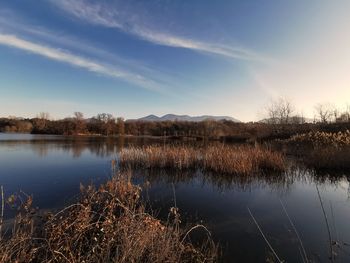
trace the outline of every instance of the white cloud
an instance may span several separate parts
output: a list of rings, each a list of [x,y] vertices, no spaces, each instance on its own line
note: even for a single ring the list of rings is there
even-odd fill
[[[218,55],[233,59],[269,61],[270,59],[260,55],[253,51],[238,46],[209,43],[162,32],[153,29],[138,20],[135,15],[127,11],[122,8],[123,4],[117,6],[118,9],[111,6],[104,5],[103,3],[93,3],[82,0],[62,0],[60,1],[51,1],[51,2],[70,14],[89,23],[118,29],[129,34],[135,35],[141,39],[160,45],[181,48]],[[118,4],[118,2],[113,3]]]
[[[104,65],[89,59],[76,55],[70,53],[59,49],[35,43],[19,38],[14,35],[0,33],[0,44],[19,49],[23,50],[39,55],[43,56],[50,59],[62,62],[97,73],[114,78],[121,79],[128,82],[135,84],[144,88],[155,91],[160,91],[160,89],[156,83],[140,75],[132,73],[119,70],[111,66]]]

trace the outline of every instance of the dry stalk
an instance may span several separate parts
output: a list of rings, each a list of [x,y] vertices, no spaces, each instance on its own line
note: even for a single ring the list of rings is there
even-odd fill
[[[308,262],[309,262],[305,248],[298,232],[296,228],[287,211],[281,199],[280,198],[280,202],[285,213],[292,227],[300,245],[301,249],[301,254],[303,261]]]
[[[263,238],[267,244],[273,254],[276,258],[278,262],[282,263],[283,261],[279,258],[277,254],[268,240],[264,234],[258,223],[252,213],[250,209],[249,208],[248,206],[247,208],[249,213],[254,222]]]
[[[330,228],[328,221],[327,215],[325,211],[322,199],[317,185],[316,183],[316,187],[318,196],[322,210],[324,217],[326,225],[328,235],[330,251],[330,258],[333,263],[334,261],[334,253],[333,249],[331,233]]]

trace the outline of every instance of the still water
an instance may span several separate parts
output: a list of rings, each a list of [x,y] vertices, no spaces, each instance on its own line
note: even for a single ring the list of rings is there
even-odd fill
[[[332,238],[338,244],[333,246],[336,253],[335,262],[350,262],[350,205],[349,178],[345,175],[315,175],[314,172],[296,168],[291,172],[282,176],[268,176],[253,178],[230,177],[217,174],[188,173],[176,174],[161,172],[151,174],[141,171],[135,171],[135,181],[141,184],[147,180],[151,184],[147,194],[154,209],[161,216],[166,215],[170,207],[174,205],[174,198],[179,208],[184,224],[202,223],[208,227],[216,241],[220,243],[224,262],[265,262],[269,251],[265,242],[248,212],[248,207],[280,258],[288,262],[302,262],[298,240],[281,204],[283,203],[301,238],[309,258],[316,262],[328,262],[330,251],[327,229],[316,188],[317,184],[321,196],[327,217]],[[111,176],[110,161],[117,156],[119,150],[124,147],[165,142],[148,139],[109,139],[93,137],[72,137],[14,134],[0,134],[0,185],[4,186],[6,196],[21,190],[34,196],[34,205],[44,210],[57,209],[74,201],[79,191],[79,183],[102,183]],[[9,219],[15,213],[7,208],[6,215]]]

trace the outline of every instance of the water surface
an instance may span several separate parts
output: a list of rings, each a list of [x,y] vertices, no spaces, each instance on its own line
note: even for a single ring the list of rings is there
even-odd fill
[[[337,240],[341,245],[337,250],[336,262],[350,262],[350,227],[349,179],[346,175],[315,176],[312,172],[297,168],[294,172],[282,176],[238,177],[230,177],[217,174],[204,174],[198,171],[178,174],[167,172],[157,172],[135,171],[135,182],[142,184],[147,181],[151,184],[148,193],[153,208],[161,217],[166,217],[170,207],[175,205],[179,207],[184,224],[200,223],[208,226],[215,240],[220,242],[223,253],[223,260],[227,262],[264,262],[268,254],[268,249],[266,244],[249,214],[247,208],[251,210],[258,223],[280,257],[288,262],[301,262],[299,244],[280,202],[284,204],[303,241],[308,254],[315,262],[327,262],[329,254],[329,241],[325,222],[316,188],[318,186],[327,215],[333,240]],[[74,201],[79,191],[79,184],[92,182],[97,184],[106,181],[111,175],[110,160],[117,157],[118,151],[124,147],[165,142],[148,139],[109,139],[97,137],[74,137],[10,134],[0,134],[0,184],[4,186],[6,195],[21,190],[34,196],[34,205],[44,209],[56,209]],[[11,217],[14,213],[6,209],[7,217]]]

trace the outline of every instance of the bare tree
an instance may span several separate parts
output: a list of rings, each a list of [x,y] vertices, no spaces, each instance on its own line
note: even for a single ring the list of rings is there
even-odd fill
[[[278,124],[285,124],[290,123],[290,119],[292,114],[294,111],[294,107],[291,102],[287,99],[282,97],[279,98],[271,101],[269,105],[267,106],[266,110],[269,118],[269,122],[271,123]]]
[[[80,120],[81,120],[85,117],[84,116],[82,112],[74,112],[74,115],[75,119]]]
[[[75,129],[75,133],[77,134],[82,133],[84,132],[86,128],[86,124],[84,118],[84,116],[82,112],[74,112],[74,117]]]
[[[337,115],[335,108],[332,104],[328,103],[317,103],[319,104],[315,105],[315,111],[316,117],[320,122],[325,123],[331,122],[336,113]]]
[[[119,135],[124,135],[125,133],[125,126],[124,119],[122,117],[118,117],[120,118],[117,118],[117,122],[118,132]]]
[[[40,112],[37,116],[37,118],[45,120],[49,120],[50,118],[50,116],[48,112]]]
[[[40,112],[37,116],[37,117],[34,122],[34,124],[35,128],[39,131],[44,131],[47,125],[47,122],[49,119],[50,118],[49,113],[45,112]]]
[[[340,112],[336,118],[336,122],[349,122],[350,120],[350,105],[348,104],[347,104],[344,110],[345,111]]]
[[[102,122],[103,129],[103,133],[104,133],[108,136],[114,134],[116,126],[115,119],[112,114],[102,113],[101,113],[97,115],[97,119],[101,124]]]
[[[350,104],[347,104],[345,108],[345,110],[343,114],[344,115],[344,119],[347,123],[348,122],[350,121]]]

